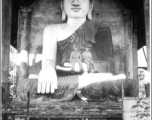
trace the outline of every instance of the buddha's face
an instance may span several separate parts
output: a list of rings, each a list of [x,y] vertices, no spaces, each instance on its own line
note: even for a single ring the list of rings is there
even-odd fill
[[[90,0],[63,0],[63,7],[67,16],[71,18],[75,18],[76,19],[81,18],[85,18],[87,15],[89,11],[90,5],[91,5]]]

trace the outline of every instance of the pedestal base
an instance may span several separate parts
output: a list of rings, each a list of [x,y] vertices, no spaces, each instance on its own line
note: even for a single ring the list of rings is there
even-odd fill
[[[93,120],[97,119],[104,120],[122,120],[122,102],[108,102],[103,103],[97,102],[93,102],[75,101],[71,101],[69,102],[55,102],[48,104],[30,104],[29,110],[27,109],[26,105],[27,107],[26,103],[13,103],[9,106],[3,106],[3,119],[5,116],[5,120],[7,120],[11,118],[22,118],[22,120],[27,119],[27,118],[33,120],[42,119],[43,117],[43,120],[55,119],[59,120],[60,119],[82,119],[82,120],[86,119]],[[29,111],[29,113],[28,115],[27,112],[28,111]]]

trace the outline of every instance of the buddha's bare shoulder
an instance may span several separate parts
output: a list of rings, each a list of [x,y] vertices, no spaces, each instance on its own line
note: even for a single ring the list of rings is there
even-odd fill
[[[62,31],[60,30],[64,28],[66,24],[65,23],[61,23],[59,24],[51,24],[45,27],[44,30],[54,32],[52,33],[57,32]]]

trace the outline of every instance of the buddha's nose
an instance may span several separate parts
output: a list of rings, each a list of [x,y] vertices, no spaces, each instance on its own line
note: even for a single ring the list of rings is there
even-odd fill
[[[76,7],[80,6],[80,4],[79,0],[73,0],[72,2],[72,6]]]

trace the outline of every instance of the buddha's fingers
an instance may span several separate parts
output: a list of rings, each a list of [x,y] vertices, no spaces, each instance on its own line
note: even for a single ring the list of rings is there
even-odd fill
[[[54,89],[57,89],[57,77],[55,77],[54,82]]]
[[[50,91],[51,84],[52,83],[48,82],[46,84],[46,93],[49,93]]]
[[[51,93],[54,93],[54,82],[51,82]]]
[[[42,87],[41,92],[43,95],[46,91],[46,82],[42,82]]]
[[[37,93],[41,93],[41,86],[42,86],[41,82],[38,81]]]
[[[57,89],[57,76],[55,75],[51,77],[51,88],[52,90],[55,89],[53,90]],[[52,89],[52,87],[53,87],[53,88]]]

